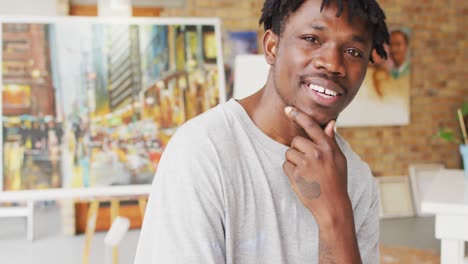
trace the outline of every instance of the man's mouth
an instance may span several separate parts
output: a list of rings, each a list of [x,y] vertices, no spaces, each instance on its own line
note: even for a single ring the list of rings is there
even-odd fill
[[[317,92],[318,95],[324,98],[332,98],[340,95],[340,94],[334,91],[323,87],[318,85],[313,84],[309,84],[308,87],[312,90],[316,92]]]

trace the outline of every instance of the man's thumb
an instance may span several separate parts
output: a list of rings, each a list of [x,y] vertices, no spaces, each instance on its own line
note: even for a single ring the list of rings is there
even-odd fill
[[[335,130],[336,122],[335,120],[331,120],[326,126],[324,130],[324,131],[327,135],[333,139],[334,139]]]

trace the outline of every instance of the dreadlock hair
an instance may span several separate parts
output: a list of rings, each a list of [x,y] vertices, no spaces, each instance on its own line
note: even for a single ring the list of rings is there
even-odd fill
[[[373,42],[372,44],[378,55],[387,60],[387,54],[384,48],[384,43],[389,44],[389,34],[387,26],[385,22],[385,15],[383,11],[375,0],[333,0],[337,2],[338,8],[336,15],[337,18],[342,15],[346,2],[350,21],[356,15],[367,21],[370,27]],[[259,24],[263,24],[265,30],[271,29],[275,34],[280,35],[284,29],[285,23],[289,15],[297,11],[306,0],[265,0]],[[322,0],[320,11],[322,12],[325,6],[331,2],[331,0]],[[369,61],[373,62],[372,54]]]

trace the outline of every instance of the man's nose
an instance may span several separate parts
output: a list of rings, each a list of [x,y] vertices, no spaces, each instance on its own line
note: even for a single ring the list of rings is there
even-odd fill
[[[346,69],[344,63],[344,52],[340,49],[334,45],[323,45],[320,49],[318,54],[315,58],[313,62],[315,68],[325,71],[329,74],[342,77],[346,76]]]

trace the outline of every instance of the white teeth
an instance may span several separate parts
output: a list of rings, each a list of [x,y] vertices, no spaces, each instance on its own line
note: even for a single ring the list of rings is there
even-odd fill
[[[337,95],[336,92],[326,89],[325,88],[325,93],[328,95],[332,96],[336,96]]]
[[[312,84],[310,84],[309,87],[311,89],[318,92],[323,95],[323,94],[328,95],[326,98],[329,98],[333,96],[335,96],[338,94],[334,91],[330,90],[323,87]]]
[[[310,83],[309,88],[312,88],[310,89],[314,90],[320,93],[324,93],[326,89],[320,86],[315,85],[311,84]]]

